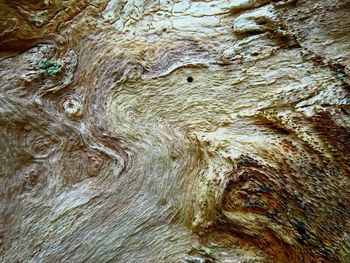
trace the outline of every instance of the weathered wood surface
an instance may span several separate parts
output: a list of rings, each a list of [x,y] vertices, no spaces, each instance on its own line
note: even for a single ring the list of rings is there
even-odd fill
[[[237,0],[198,1],[92,0],[0,0],[0,8],[0,126],[1,173],[0,182],[0,262],[317,262],[350,262],[350,132],[349,80],[350,58],[350,0],[299,1]]]

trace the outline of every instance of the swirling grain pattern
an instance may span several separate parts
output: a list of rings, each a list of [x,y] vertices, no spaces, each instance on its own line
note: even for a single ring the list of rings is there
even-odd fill
[[[0,147],[1,151],[0,262],[235,262],[350,262],[350,100],[349,96],[350,32],[349,1],[332,0],[318,1],[203,0],[155,1],[133,0],[1,0],[0,5]]]

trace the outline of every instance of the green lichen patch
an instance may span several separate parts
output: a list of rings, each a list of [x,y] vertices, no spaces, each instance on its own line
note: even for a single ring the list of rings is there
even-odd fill
[[[64,65],[56,61],[49,61],[45,59],[43,59],[39,61],[38,66],[39,69],[43,70],[43,74],[46,76],[49,75],[53,77],[54,77],[59,73],[60,73]]]
[[[338,79],[341,79],[339,80],[344,81],[346,77],[346,75],[344,71],[337,71],[337,75]]]

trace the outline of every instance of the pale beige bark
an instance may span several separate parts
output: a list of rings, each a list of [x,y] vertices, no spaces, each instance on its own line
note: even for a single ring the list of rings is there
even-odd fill
[[[0,139],[1,161],[0,194],[0,262],[349,262],[350,254],[350,192],[349,79],[350,57],[350,1],[333,0],[317,1],[219,0],[215,1],[75,0],[0,0],[0,88]]]

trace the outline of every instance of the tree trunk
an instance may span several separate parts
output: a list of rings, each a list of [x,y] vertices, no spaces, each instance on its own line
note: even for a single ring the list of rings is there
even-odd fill
[[[349,262],[350,258],[350,85],[350,0],[281,0],[183,1],[106,0],[0,0],[0,80],[0,148],[1,152],[0,203],[0,262],[92,262]]]

